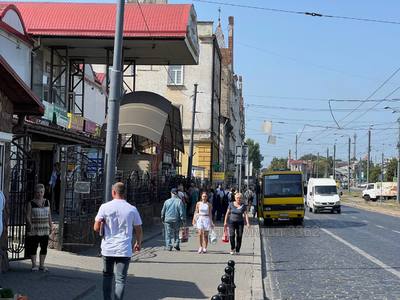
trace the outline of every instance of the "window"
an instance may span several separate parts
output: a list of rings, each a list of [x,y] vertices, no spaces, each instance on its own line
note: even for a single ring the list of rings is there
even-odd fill
[[[184,77],[183,79],[184,74],[183,70],[183,66],[179,65],[170,65],[168,69],[168,85],[183,85],[184,83]]]
[[[5,144],[1,142],[0,143],[0,190],[3,191],[4,187],[4,173],[5,165],[4,167],[5,161]]]

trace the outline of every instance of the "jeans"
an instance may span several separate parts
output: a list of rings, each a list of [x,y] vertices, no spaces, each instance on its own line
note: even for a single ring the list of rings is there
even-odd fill
[[[231,247],[231,250],[235,250],[238,254],[240,251],[244,227],[244,221],[234,221],[229,223],[229,231]],[[236,246],[235,243],[235,235],[236,237]]]
[[[180,242],[179,240],[179,236],[180,222],[165,222],[165,239],[166,247],[169,248],[173,246],[178,247],[179,247]],[[172,243],[174,242],[175,244]]]
[[[111,300],[113,275],[114,275],[114,265],[116,265],[115,281],[114,298],[116,300],[122,300],[123,298],[128,269],[130,261],[130,257],[107,257],[103,256],[103,294],[104,300]]]

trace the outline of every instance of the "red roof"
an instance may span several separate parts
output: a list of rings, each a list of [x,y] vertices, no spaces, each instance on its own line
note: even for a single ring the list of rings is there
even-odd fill
[[[115,31],[116,4],[106,3],[59,3],[37,2],[14,2],[14,4],[20,11],[28,33],[34,36],[71,36],[94,37],[105,37],[113,38]],[[189,22],[192,5],[188,4],[141,4],[140,6],[136,3],[125,3],[124,38],[157,37],[185,37],[187,32],[187,27]]]
[[[14,105],[14,114],[22,113],[28,115],[43,115],[44,111],[44,107],[39,99],[6,61],[0,54],[0,89],[10,100]]]
[[[8,3],[0,3],[0,28],[14,35],[20,39],[30,44],[34,43],[33,42],[28,36],[26,30],[24,22],[21,16],[20,12],[15,5]],[[3,20],[8,11],[12,11],[16,13],[20,20],[23,31],[22,33],[5,22]]]

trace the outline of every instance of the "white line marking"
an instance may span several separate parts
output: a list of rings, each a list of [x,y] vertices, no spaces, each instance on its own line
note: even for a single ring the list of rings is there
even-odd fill
[[[367,220],[362,220],[363,222],[368,223],[370,222]]]
[[[398,233],[400,234],[400,231],[392,230],[393,232]]]
[[[400,271],[398,271],[387,265],[378,259],[370,255],[366,252],[359,248],[346,241],[328,230],[323,228],[319,228],[321,230],[337,240],[342,243],[349,247],[353,250],[372,262],[379,266],[385,270],[391,273],[400,279]],[[310,219],[308,218],[306,217],[306,219]]]
[[[374,225],[377,227],[383,229],[384,229],[386,228],[380,225]]]

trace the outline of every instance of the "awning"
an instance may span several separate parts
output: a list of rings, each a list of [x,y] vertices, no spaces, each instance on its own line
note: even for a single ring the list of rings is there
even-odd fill
[[[33,2],[13,2],[20,11],[28,33],[32,37],[40,40],[40,44],[45,47],[68,47],[68,54],[70,58],[84,58],[87,64],[106,64],[106,49],[113,49],[115,32],[116,3],[67,3]],[[124,59],[135,61],[137,65],[194,65],[198,63],[199,55],[199,46],[197,28],[197,17],[193,5],[187,4],[149,4],[125,3],[124,32]]]
[[[182,131],[182,127],[179,109],[172,104],[172,103],[162,96],[151,92],[140,91],[127,94],[122,99],[120,108],[119,125],[119,133],[124,134],[133,134],[144,137],[159,144],[163,136],[172,145],[180,151],[184,152],[184,148]]]
[[[13,103],[14,107],[13,114],[40,115],[44,115],[44,107],[39,99],[13,69],[0,54],[0,89],[9,99]]]

